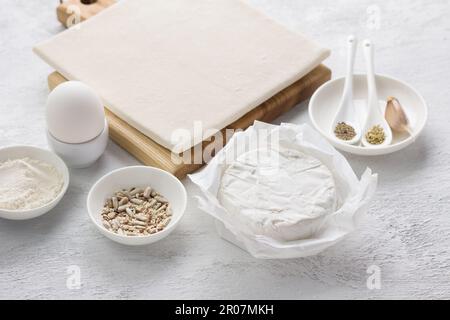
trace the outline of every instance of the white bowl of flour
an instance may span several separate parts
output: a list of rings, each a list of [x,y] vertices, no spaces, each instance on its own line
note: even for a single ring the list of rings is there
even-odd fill
[[[63,161],[55,154],[50,151],[36,147],[30,146],[12,146],[0,149],[0,217],[13,220],[24,220],[37,217],[46,213],[55,207],[64,195],[68,187],[69,181],[69,172],[67,167]]]

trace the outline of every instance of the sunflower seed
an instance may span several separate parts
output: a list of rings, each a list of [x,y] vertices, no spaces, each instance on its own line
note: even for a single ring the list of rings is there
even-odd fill
[[[112,206],[114,210],[117,210],[118,208],[118,201],[117,197],[112,197]]]
[[[143,204],[144,201],[139,199],[133,198],[129,200],[133,203],[139,205]]]
[[[119,206],[121,206],[127,204],[129,200],[128,199],[127,197],[123,197],[119,202]]]
[[[127,207],[125,210],[128,215],[133,216],[134,214],[134,210],[130,209],[132,208]]]
[[[153,198],[159,202],[164,203],[168,203],[168,200],[161,196],[155,196],[155,198]]]
[[[112,219],[116,217],[117,213],[114,211],[111,212],[110,211],[107,215],[109,219]]]
[[[139,193],[143,192],[142,189],[134,188],[131,190],[130,189],[129,195],[132,196],[133,196]]]
[[[152,190],[150,187],[147,187],[144,192],[143,196],[146,198],[149,198],[151,194]]]

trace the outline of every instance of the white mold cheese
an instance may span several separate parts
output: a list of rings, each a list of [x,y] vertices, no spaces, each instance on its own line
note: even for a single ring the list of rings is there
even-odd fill
[[[286,149],[259,149],[242,154],[235,161],[228,165],[223,173],[218,194],[218,198],[220,203],[237,223],[245,223],[255,235],[264,235],[280,241],[292,241],[312,237],[326,215],[334,212],[336,208],[336,196],[334,180],[331,171],[317,159],[298,150]]]

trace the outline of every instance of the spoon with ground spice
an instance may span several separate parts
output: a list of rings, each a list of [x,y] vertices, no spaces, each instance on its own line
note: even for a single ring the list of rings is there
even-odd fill
[[[331,135],[335,137],[340,141],[349,144],[355,144],[361,140],[361,131],[353,101],[353,71],[356,51],[357,39],[353,36],[349,36],[347,43],[347,70],[343,93],[342,97],[331,127]]]
[[[388,145],[392,143],[392,131],[381,111],[378,98],[374,68],[373,47],[374,47],[370,40],[365,40],[363,46],[366,61],[367,73],[368,95],[367,115],[361,141],[364,147],[379,147]]]

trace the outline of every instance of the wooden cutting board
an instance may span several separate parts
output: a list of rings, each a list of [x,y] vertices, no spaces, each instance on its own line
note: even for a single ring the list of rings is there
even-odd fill
[[[182,155],[173,155],[171,151],[160,145],[131,126],[114,114],[105,105],[105,112],[109,124],[110,136],[115,142],[146,165],[158,167],[167,171],[180,178],[184,178],[188,174],[200,168],[203,164],[182,163],[181,159]],[[250,126],[256,120],[271,122],[301,102],[308,99],[318,87],[331,78],[331,72],[327,67],[320,65],[304,77],[271,98],[222,130],[223,137],[226,129],[244,129]],[[99,12],[115,2],[114,0],[98,0],[91,4],[83,4],[81,0],[69,0],[61,4],[57,10],[59,20],[66,26],[76,21],[82,21]],[[48,85],[51,90],[67,80],[59,72],[54,72],[48,76]],[[195,147],[187,152],[193,152]],[[204,142],[203,147],[209,144]]]

